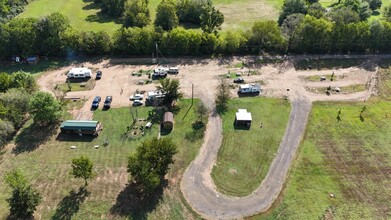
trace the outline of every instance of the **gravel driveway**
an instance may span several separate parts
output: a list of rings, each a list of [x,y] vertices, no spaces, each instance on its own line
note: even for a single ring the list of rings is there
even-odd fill
[[[209,219],[236,219],[254,215],[268,210],[280,193],[295,155],[305,129],[307,120],[311,107],[311,102],[307,98],[298,96],[293,99],[291,103],[292,107],[288,124],[285,134],[279,148],[278,153],[273,161],[266,177],[258,188],[251,194],[242,198],[229,197],[216,191],[216,187],[211,178],[210,174],[217,157],[217,154],[222,142],[222,122],[220,117],[214,111],[210,116],[208,124],[204,143],[197,158],[194,160],[185,172],[181,184],[181,189],[183,194],[187,201],[194,210],[203,217]]]

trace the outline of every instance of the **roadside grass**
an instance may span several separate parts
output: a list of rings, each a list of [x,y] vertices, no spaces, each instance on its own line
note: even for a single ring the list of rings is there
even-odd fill
[[[82,82],[71,82],[70,84],[71,88],[69,91],[69,88],[68,83],[64,83],[58,84],[56,85],[55,89],[59,90],[65,93],[67,92],[74,91],[84,91],[91,90],[93,89],[95,85],[95,80],[93,79],[87,80],[89,81],[83,82],[86,84],[82,84]]]
[[[331,81],[331,78],[332,74],[326,74],[321,76],[319,75],[315,75],[309,76],[305,78],[306,81],[315,82],[319,82],[321,77],[323,76],[326,77],[326,80]],[[340,75],[334,75],[333,80],[333,81],[337,81],[344,78],[344,76]]]
[[[102,122],[104,129],[96,139],[86,136],[57,136],[58,130],[54,130],[55,134],[51,136],[43,135],[44,131],[40,132],[42,138],[33,138],[36,142],[41,141],[39,145],[35,143],[25,143],[26,147],[33,145],[37,148],[15,154],[8,146],[0,161],[0,169],[4,171],[16,168],[22,171],[42,195],[44,199],[36,211],[36,217],[43,219],[108,219],[125,219],[137,217],[142,217],[156,219],[185,219],[193,215],[183,203],[179,187],[180,178],[185,169],[196,154],[202,142],[202,136],[199,140],[189,141],[185,139],[185,134],[192,131],[192,124],[197,118],[194,110],[198,100],[194,100],[194,106],[189,110],[191,100],[183,100],[179,102],[181,109],[175,117],[175,129],[166,137],[170,137],[178,144],[179,152],[175,157],[175,162],[167,176],[169,185],[164,189],[160,201],[150,202],[148,206],[142,207],[137,204],[130,204],[131,209],[119,213],[112,211],[114,204],[125,208],[127,204],[123,204],[123,198],[129,175],[126,170],[128,156],[143,140],[158,136],[158,125],[154,124],[151,130],[146,131],[145,135],[134,139],[125,134],[127,129],[131,122],[130,108],[113,108],[107,111],[98,110],[94,111],[94,119]],[[71,159],[83,155],[89,157],[94,163],[94,171],[96,175],[89,183],[86,192],[79,188],[83,185],[83,181],[79,179],[74,179],[69,173],[71,169]],[[8,205],[4,200],[10,196],[10,189],[4,184],[0,184],[0,219],[6,219],[8,211]],[[139,118],[147,118],[150,107],[137,107]],[[106,138],[109,142],[109,146],[102,146]],[[34,136],[37,131],[30,129],[30,135]],[[29,123],[24,129],[29,129],[31,125]],[[78,148],[71,150],[72,144]],[[136,197],[129,200],[137,201]],[[93,147],[99,145],[98,150]]]
[[[272,99],[257,97],[255,98],[246,98],[232,99],[229,103],[229,110],[222,116],[223,122],[223,142],[218,154],[216,165],[212,171],[212,177],[219,191],[225,194],[235,196],[244,196],[249,194],[259,186],[269,169],[270,165],[276,154],[287,124],[289,116],[290,106],[288,102],[282,99]],[[234,127],[235,114],[239,108],[246,108],[252,115],[252,124],[250,130],[241,130]],[[262,122],[262,128],[259,126]]]
[[[379,96],[372,98],[365,103],[333,102],[320,102],[314,103],[303,142],[300,146],[297,159],[294,164],[282,195],[282,201],[278,202],[273,209],[266,214],[255,216],[249,219],[388,219],[391,215],[389,203],[391,196],[391,144],[391,105],[390,101],[391,87],[390,69],[381,69],[379,76]],[[341,108],[340,118],[338,121],[338,112]],[[366,110],[360,115],[364,105]],[[335,194],[334,198],[330,198],[330,194]]]
[[[309,59],[301,60],[293,64],[296,70],[301,70],[314,69],[323,70],[343,68],[347,68],[357,66],[361,64],[366,60],[364,59],[346,58],[348,59]]]
[[[99,8],[93,1],[75,0],[69,0],[65,1],[61,0],[57,1],[49,0],[34,0],[29,3],[26,7],[24,12],[17,16],[22,18],[31,17],[42,17],[50,14],[56,12],[62,13],[64,15],[69,19],[72,26],[77,29],[81,31],[105,31],[111,35],[117,30],[121,27],[121,24],[117,21],[101,13]]]
[[[340,87],[338,87],[340,90],[340,92],[333,91],[333,89],[336,87],[332,87],[332,89],[330,92],[332,94],[337,94],[341,93],[342,94],[346,94],[358,92],[364,91],[366,90],[366,86],[362,84],[356,84],[352,85]],[[306,87],[307,91],[317,94],[326,94],[327,88],[328,87]]]

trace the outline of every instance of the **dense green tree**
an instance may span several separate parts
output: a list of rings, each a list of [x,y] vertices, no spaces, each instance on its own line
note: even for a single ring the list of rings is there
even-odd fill
[[[12,189],[12,196],[6,200],[8,201],[10,208],[10,218],[21,219],[28,219],[32,218],[32,216],[38,205],[41,202],[42,198],[38,192],[34,189],[32,187],[21,173],[18,171],[13,170],[13,171],[6,173],[5,177],[5,181]]]
[[[298,13],[302,14],[306,14],[307,12],[307,6],[305,1],[303,0],[284,0],[284,3],[281,10],[278,20],[278,24],[281,25],[287,16],[293,14]]]
[[[165,93],[165,97],[163,101],[165,105],[172,105],[172,103],[179,99],[183,97],[183,93],[179,91],[180,87],[179,80],[167,78],[160,80],[160,89]]]
[[[37,22],[36,27],[37,35],[35,40],[37,41],[36,45],[38,46],[37,50],[39,54],[54,55],[60,55],[64,53],[64,43],[62,39],[62,35],[66,32],[69,27],[70,29],[70,22],[68,18],[63,15],[59,13],[54,13],[42,18]]]
[[[101,8],[102,12],[110,16],[118,18],[122,16],[124,11],[125,4],[125,0],[101,0]]]
[[[28,92],[32,92],[36,90],[37,88],[36,82],[34,78],[31,74],[22,71],[18,71],[12,74],[10,88],[22,88],[26,90]]]
[[[223,44],[222,46],[222,50],[226,53],[232,54],[233,53],[238,52],[242,49],[239,48],[243,48],[246,46],[247,40],[243,33],[244,32],[236,31],[227,31],[222,37]]]
[[[388,6],[384,7],[383,14],[384,19],[389,22],[391,22],[391,4]]]
[[[338,25],[348,24],[349,23],[361,21],[360,20],[359,14],[350,7],[338,7],[340,8],[333,9],[330,15],[332,20],[333,21]]]
[[[203,11],[203,7],[207,6],[208,5],[212,5],[212,4],[211,0],[178,0],[176,6],[177,10],[177,14],[180,22],[186,23],[190,23],[200,25],[201,22],[200,17]]]
[[[93,169],[93,163],[89,158],[82,156],[81,157],[72,159],[72,165],[71,163],[72,168],[71,173],[75,178],[82,178],[85,182],[85,183],[84,187],[88,185],[88,184],[87,180],[92,178],[94,176]]]
[[[31,97],[29,93],[22,89],[13,88],[6,91],[8,92],[5,93],[0,93],[0,103],[4,106],[3,111],[5,111],[5,115],[0,115],[0,118],[5,119],[11,122],[12,122],[13,126],[17,128],[21,126],[27,112],[28,111],[29,103]]]
[[[221,25],[223,24],[224,20],[224,16],[219,10],[214,7],[210,5],[203,6],[203,10],[200,16],[200,25],[203,32],[208,33],[212,33],[217,34],[218,30],[221,30]]]
[[[200,51],[201,54],[212,54],[216,51],[220,44],[220,40],[216,35],[212,34],[203,33],[201,38]]]
[[[143,55],[150,55],[152,51],[154,51],[157,38],[157,34],[152,28],[148,27],[149,28],[122,28],[114,34],[114,48],[117,52],[126,54]]]
[[[0,119],[0,148],[4,146],[11,137],[11,136],[14,132],[15,131],[14,127],[10,121]],[[4,106],[0,103],[0,115],[1,115],[5,114],[5,110],[3,110]]]
[[[155,26],[161,27],[164,30],[171,30],[178,26],[179,22],[179,20],[176,13],[176,8],[175,3],[171,0],[162,0],[158,6],[157,9],[156,13]]]
[[[369,6],[372,11],[374,11],[381,8],[382,4],[382,0],[366,0],[367,3],[368,1]]]
[[[284,48],[284,40],[280,30],[276,22],[274,21],[262,21],[258,22],[255,22],[251,30],[251,35],[249,39],[249,44],[252,50],[257,52],[261,50],[265,50],[269,51],[274,50],[280,50]]]
[[[311,16],[315,17],[319,19],[320,18],[324,18],[326,13],[326,9],[318,2],[314,2],[316,3],[312,3],[308,8],[307,14]]]
[[[372,52],[376,52],[380,51],[383,47],[384,39],[384,27],[383,23],[378,20],[375,20],[371,22],[370,27],[370,37],[369,44],[370,42],[370,47],[372,50]]]
[[[293,42],[295,42],[298,37],[298,31],[297,31],[300,26],[301,23],[304,19],[304,15],[302,14],[297,14],[299,13],[295,14],[292,14],[287,16],[285,20],[283,22],[281,26],[281,30],[282,34],[285,38],[287,42],[287,50],[291,50],[292,49],[291,46]]]
[[[137,183],[141,189],[143,193],[148,194],[152,192],[160,185],[161,181],[167,173],[169,169],[169,165],[174,163],[173,157],[177,152],[177,146],[173,143],[171,139],[165,138],[158,139],[154,137],[153,139],[142,142],[142,144],[137,147],[135,152],[129,157],[128,162],[128,171],[131,175],[131,180]]]
[[[325,19],[317,19],[311,16],[306,15],[300,25],[297,31],[297,35],[298,37],[294,44],[292,44],[292,49],[299,52],[320,53],[327,51],[331,42],[331,38],[330,38],[333,26],[332,23]]]
[[[9,50],[9,29],[6,28],[4,24],[3,26],[0,21],[0,59],[5,57],[10,54],[8,50]],[[1,88],[1,83],[0,86]]]
[[[32,98],[29,104],[30,110],[30,112],[33,116],[34,122],[40,124],[44,124],[56,122],[60,117],[61,115],[61,108],[60,104],[50,93],[42,92],[37,92]]]
[[[0,73],[0,92],[4,92],[8,90],[11,86],[12,76],[10,74],[4,73]]]
[[[389,22],[383,21],[385,22],[382,22],[384,28],[383,32],[383,36],[382,43],[380,49],[383,52],[390,52],[391,50],[391,22]]]
[[[6,40],[7,44],[7,56],[18,55],[25,57],[35,54],[35,50],[36,46],[35,43],[36,33],[36,29],[35,27],[39,19],[33,18],[16,18],[8,22],[5,26],[7,33],[8,39]]]
[[[219,80],[221,81],[220,82],[217,88],[215,101],[216,107],[219,112],[223,112],[227,110],[228,106],[228,102],[230,99],[230,89],[227,81],[223,78]]]
[[[169,55],[194,55],[199,54],[199,49],[202,39],[202,34],[193,30],[186,30],[181,27],[172,30],[163,36],[161,44],[161,49]]]
[[[80,47],[79,49],[83,52],[90,55],[94,55],[107,54],[111,49],[112,44],[111,43],[111,39],[107,32],[102,31],[96,32],[90,31],[88,32],[82,32],[81,35],[81,42]]]
[[[135,26],[136,27],[143,27],[149,24],[151,20],[149,11],[148,6],[148,0],[127,0],[125,4],[124,21],[124,26],[127,27]]]

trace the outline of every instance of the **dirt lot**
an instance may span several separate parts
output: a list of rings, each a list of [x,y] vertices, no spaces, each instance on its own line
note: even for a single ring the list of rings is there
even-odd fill
[[[311,101],[322,100],[366,100],[370,95],[376,82],[376,70],[370,71],[357,67],[344,69],[326,70],[314,70],[298,71],[289,63],[270,65],[254,66],[250,69],[246,68],[234,68],[235,64],[241,63],[243,61],[247,62],[246,58],[233,58],[229,60],[213,59],[207,59],[198,61],[190,60],[177,60],[171,64],[179,67],[180,71],[179,75],[169,75],[170,78],[180,79],[181,89],[187,97],[191,97],[192,83],[194,86],[194,96],[200,98],[212,108],[215,92],[215,88],[218,83],[218,79],[229,72],[240,72],[247,83],[256,82],[261,82],[263,91],[260,95],[278,97],[286,96],[291,97],[299,94],[308,97]],[[73,112],[75,119],[87,119],[92,118],[92,113],[90,110],[91,103],[93,98],[98,95],[104,99],[105,96],[112,95],[113,99],[112,107],[117,107],[130,106],[129,96],[133,94],[138,90],[143,91],[149,91],[154,90],[159,83],[155,79],[152,84],[141,85],[137,85],[138,81],[148,79],[147,75],[140,76],[131,76],[134,71],[154,69],[157,65],[125,65],[122,63],[131,61],[124,59],[109,60],[104,60],[99,63],[86,63],[80,64],[95,70],[100,69],[103,73],[102,79],[97,81],[94,89],[88,91],[68,92],[65,97],[72,97],[83,98],[87,100],[81,111]],[[53,92],[56,83],[65,83],[66,79],[66,74],[73,66],[69,66],[53,71],[48,72],[38,79],[38,83],[43,90]],[[328,87],[326,86],[339,87],[361,84],[366,85],[367,90],[361,92],[346,94],[342,91],[338,94],[333,94],[329,96],[325,94],[315,94],[310,92],[305,88]],[[333,70],[335,76],[344,76],[333,82],[327,80],[322,82],[312,82],[305,79],[306,77],[316,75],[330,75]],[[237,96],[236,89],[232,89],[232,96]],[[227,80],[232,83],[232,78]],[[248,74],[251,70],[252,74]]]

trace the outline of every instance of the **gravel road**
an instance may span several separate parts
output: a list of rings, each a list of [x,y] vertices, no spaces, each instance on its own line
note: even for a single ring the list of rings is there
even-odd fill
[[[305,129],[307,120],[311,107],[311,102],[307,98],[300,96],[295,96],[291,102],[292,107],[288,124],[285,134],[279,148],[278,153],[272,163],[269,172],[258,188],[250,195],[243,197],[229,197],[216,191],[216,187],[211,178],[210,174],[216,160],[218,151],[222,142],[222,122],[220,117],[214,111],[210,116],[208,124],[204,143],[200,150],[199,154],[184,173],[181,184],[181,189],[184,196],[187,201],[194,210],[204,218],[211,219],[236,219],[254,215],[258,213],[267,211],[272,205],[280,193],[295,155]]]

